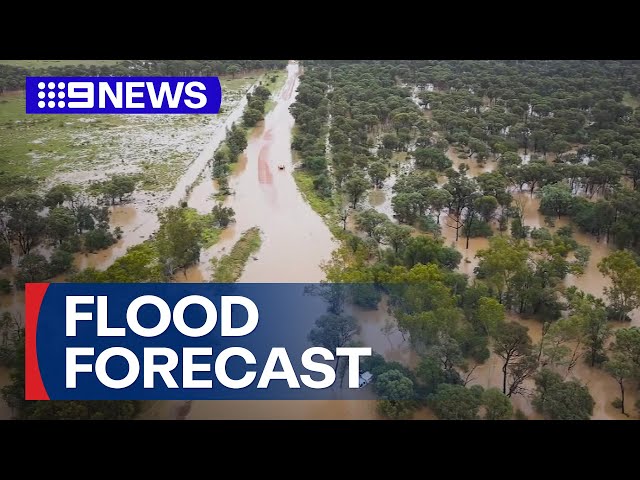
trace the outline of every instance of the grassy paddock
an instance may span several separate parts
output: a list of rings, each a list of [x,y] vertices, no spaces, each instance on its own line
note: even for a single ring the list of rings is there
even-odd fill
[[[277,93],[282,89],[284,85],[288,75],[286,70],[279,70],[275,72],[269,72],[264,76],[263,83],[269,91],[273,94]],[[265,115],[272,110],[275,106],[276,102],[270,98],[267,101],[265,105]],[[276,79],[272,84],[269,80],[275,75]]]
[[[144,178],[138,187],[144,191],[157,192],[171,190],[198,150],[198,144],[208,135],[207,126],[211,116],[205,115],[178,115],[167,118],[140,118],[136,116],[106,115],[26,115],[24,92],[9,92],[0,96],[0,173],[9,178],[20,176],[42,183],[56,175],[67,174],[71,182],[76,172],[97,171],[111,173],[120,171],[123,165],[128,172],[143,174]],[[223,85],[228,105],[244,95],[240,85],[248,86],[256,81],[257,75],[241,77]],[[1,188],[0,195],[6,195],[19,187],[15,182],[9,181],[5,188]],[[171,143],[175,136],[176,144]]]
[[[214,272],[212,278],[212,282],[227,283],[231,283],[237,281],[240,277],[248,260],[250,255],[258,251],[261,245],[261,235],[258,227],[253,227],[242,233],[240,238],[233,247],[229,254],[223,255],[220,259],[214,258],[211,261]]]
[[[293,171],[293,176],[299,189],[303,196],[313,209],[316,212],[323,217],[330,215],[335,212],[335,208],[332,199],[323,198],[318,195],[313,186],[313,177],[310,173],[298,168]]]

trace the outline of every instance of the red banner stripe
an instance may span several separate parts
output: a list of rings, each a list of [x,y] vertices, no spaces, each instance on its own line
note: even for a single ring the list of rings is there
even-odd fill
[[[49,283],[27,283],[25,287],[26,327],[25,362],[25,400],[49,400],[48,394],[43,384],[39,368],[38,362],[36,342],[38,318],[42,302]]]

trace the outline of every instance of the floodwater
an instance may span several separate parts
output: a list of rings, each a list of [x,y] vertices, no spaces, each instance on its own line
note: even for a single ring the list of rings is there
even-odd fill
[[[219,243],[203,252],[199,265],[175,276],[177,282],[204,282],[210,279],[210,258],[227,253],[246,229],[257,226],[262,230],[262,247],[249,261],[241,277],[240,282],[316,282],[324,278],[320,263],[329,259],[332,251],[337,245],[323,221],[302,198],[291,175],[293,167],[290,143],[293,120],[288,110],[295,97],[299,73],[297,64],[291,63],[288,68],[289,76],[274,109],[252,133],[245,153],[241,156],[230,177],[230,187],[233,192],[224,203],[235,210],[237,222],[223,231]],[[365,389],[368,400],[298,401],[228,401],[156,402],[143,414],[143,418],[176,419],[378,419],[375,398],[370,386]],[[111,223],[124,229],[123,239],[109,249],[95,254],[79,255],[76,259],[77,267],[106,268],[129,247],[145,240],[158,227],[155,213],[144,212],[136,203],[112,207]],[[214,131],[210,142],[190,167],[163,206],[177,205],[184,199],[201,213],[209,212],[215,203],[213,195],[218,191],[207,164],[226,132],[221,125]],[[390,360],[415,368],[419,359],[398,330],[384,336],[381,330],[389,316],[384,299],[376,311],[364,311],[356,308],[352,311],[361,325],[360,339]],[[579,362],[568,376],[587,384],[596,402],[593,419],[627,419],[610,404],[619,393],[617,383],[604,372]],[[611,251],[608,244],[574,230],[574,239],[591,248],[591,259],[583,276],[568,276],[566,283],[601,297],[607,282],[597,269],[597,263]],[[447,218],[445,213],[440,218],[444,240],[464,254],[459,270],[471,276],[478,260],[475,256],[478,250],[488,247],[488,239],[482,238],[470,239],[468,250],[464,237],[455,242],[455,230],[446,226]],[[474,370],[469,383],[490,387],[502,387],[502,360],[493,353],[489,360]],[[538,212],[539,200],[525,192],[514,192],[514,198],[523,205],[525,225],[532,227],[545,226],[543,216]],[[391,191],[396,175],[386,179],[384,188],[370,192],[369,204],[392,218]],[[491,158],[480,166],[475,159],[460,159],[451,147],[447,153],[456,168],[463,162],[469,166],[468,175],[473,176],[493,170],[496,164]],[[533,341],[540,341],[541,322],[510,315],[510,319],[526,326]],[[530,397],[518,395],[512,399],[514,405],[532,419],[541,418],[531,407]],[[23,293],[1,298],[3,309],[25,304]],[[239,118],[246,102],[244,98],[225,121],[226,128]],[[634,388],[627,388],[627,410],[631,412],[638,395]],[[413,415],[417,419],[434,419],[433,414],[426,408]],[[8,409],[0,401],[0,419],[11,417]],[[8,381],[7,369],[0,369],[0,385]],[[632,325],[640,325],[640,315],[634,311]],[[556,228],[567,224],[567,218],[556,220]],[[524,386],[533,391],[533,383],[529,379]],[[196,187],[187,195],[187,187],[195,183]]]
[[[583,384],[587,385],[596,403],[592,419],[629,419],[610,404],[619,394],[619,387],[612,377],[601,369],[591,367],[580,360],[570,373],[563,371],[558,372],[568,379],[577,379]],[[584,291],[600,297],[604,296],[603,288],[610,285],[610,281],[599,272],[597,265],[604,257],[611,253],[612,249],[603,238],[598,242],[595,237],[582,233],[574,226],[573,236],[579,244],[589,247],[591,251],[590,261],[581,276],[568,275],[564,282],[566,286],[575,286]],[[442,232],[447,244],[453,244],[464,255],[458,270],[472,277],[479,260],[475,256],[478,250],[487,248],[489,243],[487,238],[470,238],[469,249],[465,249],[466,239],[461,238],[455,243],[455,230],[444,226]],[[500,388],[502,380],[502,359],[492,352],[490,358],[473,372],[470,385],[477,384],[487,388],[492,386]],[[538,211],[540,200],[526,191],[512,191],[515,202],[524,209],[524,225],[534,228],[545,227],[544,216]],[[531,406],[531,396],[535,386],[532,379],[527,379],[523,385],[529,393],[524,395],[516,395],[511,399],[514,406],[522,411],[531,419],[542,418]],[[529,329],[528,333],[534,343],[540,342],[542,334],[542,323],[534,319],[526,319],[511,313],[509,319],[522,324]],[[637,390],[627,385],[625,403],[627,412],[633,412],[633,405],[639,396]],[[636,310],[630,314],[632,319],[631,323],[612,322],[612,329],[633,326],[640,326],[640,312]],[[568,217],[554,220],[555,226],[551,230],[570,224]],[[441,224],[447,221],[445,213],[440,219]],[[494,227],[494,236],[499,234]]]
[[[292,62],[288,67],[288,78],[278,97],[276,106],[267,115],[263,123],[252,132],[247,148],[229,177],[229,186],[232,192],[225,200],[224,205],[234,209],[236,221],[223,232],[217,244],[203,253],[199,268],[204,279],[210,278],[209,259],[228,252],[246,229],[258,226],[261,231],[262,244],[259,251],[250,259],[239,281],[244,282],[316,282],[325,278],[320,263],[330,260],[331,253],[337,246],[327,226],[302,197],[291,174],[293,167],[291,148],[291,131],[294,121],[288,109],[295,99],[294,93],[298,83],[298,65]],[[195,189],[189,199],[189,206],[205,211],[215,204],[210,197],[216,191],[214,182],[205,180]]]
[[[80,268],[93,267],[100,270],[106,269],[130,247],[138,244],[149,238],[159,227],[157,213],[143,207],[152,201],[141,196],[134,199],[135,204],[127,204],[111,207],[110,223],[112,227],[120,226],[124,232],[121,240],[109,248],[93,254],[81,254],[76,257],[76,266]],[[226,132],[233,124],[239,120],[247,103],[246,96],[244,96],[227,116],[224,122],[213,125],[211,139],[189,166],[167,198],[158,208],[164,208],[178,205],[189,196],[189,188],[199,180],[199,176],[203,175],[205,179],[198,183],[194,190],[198,189],[202,190],[202,186],[210,182],[211,175],[208,168],[208,164],[218,146],[226,138]],[[251,92],[256,85],[252,85],[247,92]],[[204,208],[206,202],[200,202]]]
[[[560,371],[567,379],[576,379],[588,386],[595,403],[593,419],[629,419],[610,404],[619,394],[619,386],[603,369],[593,368],[581,361],[570,372]],[[584,291],[600,297],[604,296],[604,287],[610,286],[610,281],[599,272],[597,264],[613,250],[602,237],[598,243],[595,237],[581,232],[574,226],[573,235],[577,242],[590,248],[591,252],[590,260],[582,275],[567,275],[565,286],[575,286]],[[466,240],[462,235],[456,242],[454,228],[447,226],[455,223],[443,212],[439,218],[445,243],[464,254],[458,270],[470,277],[474,277],[474,270],[480,261],[476,256],[478,251],[489,247],[488,238],[471,238],[467,249]],[[502,388],[502,359],[493,353],[485,363],[476,367],[470,377],[469,385],[479,384],[485,388],[494,387]],[[534,228],[549,227],[545,224],[544,216],[538,211],[540,200],[525,188],[524,192],[513,189],[514,202],[524,210],[524,225]],[[374,190],[369,194],[368,203],[377,210],[392,217],[391,198],[395,175],[386,180],[383,188]],[[481,165],[474,159],[459,158],[456,149],[450,146],[446,154],[453,162],[453,166],[456,170],[462,162],[468,165],[467,175],[473,177],[495,170],[496,161],[490,158]],[[511,402],[531,419],[543,418],[532,407],[530,399],[535,389],[533,379],[524,381],[525,395],[514,395]],[[385,320],[378,320],[375,328],[371,318],[386,316],[382,309],[374,315],[369,313],[369,319],[361,323],[364,337],[379,349],[386,339],[378,333]],[[415,354],[410,350],[405,351],[397,338],[391,347],[382,350],[386,358],[413,366]],[[534,319],[526,319],[514,314],[509,314],[509,319],[525,325],[534,343],[539,342],[542,334],[542,323]],[[627,411],[632,412],[635,401],[640,396],[636,390],[627,385],[626,400]],[[631,312],[632,323],[612,323],[613,329],[640,325],[640,311]],[[568,217],[554,220],[555,225],[551,230],[570,224]],[[442,175],[438,182],[441,187],[448,180]],[[494,235],[501,235],[493,221]],[[351,221],[347,226],[352,230],[355,224]],[[530,158],[527,154],[525,162]]]
[[[292,176],[291,132],[294,122],[288,108],[294,100],[299,76],[298,65],[292,62],[288,67],[288,78],[277,100],[276,106],[265,118],[264,123],[252,132],[247,149],[229,178],[229,184],[232,194],[225,200],[225,205],[234,208],[236,221],[224,230],[218,243],[203,253],[200,265],[187,273],[191,282],[194,274],[206,281],[210,276],[208,260],[229,251],[245,230],[257,226],[261,229],[262,243],[259,251],[249,260],[239,282],[317,282],[325,278],[320,264],[330,259],[332,251],[338,246],[325,223],[311,208],[299,192]],[[192,401],[184,410],[185,402],[157,402],[144,417],[151,418],[226,419],[308,419],[377,418],[373,392],[368,392],[369,401],[334,400],[330,401]],[[200,208],[197,202],[207,201],[215,191],[214,183],[206,181],[195,189],[189,199],[189,206]],[[283,165],[285,170],[279,170],[278,165]]]
[[[591,367],[580,360],[571,372],[558,371],[568,379],[577,379],[588,387],[596,403],[592,419],[628,419],[610,404],[619,394],[619,387],[612,377],[601,369]],[[590,260],[582,276],[568,275],[564,285],[577,287],[584,291],[600,297],[604,296],[604,287],[610,286],[610,281],[599,272],[597,264],[613,250],[602,237],[598,243],[595,237],[581,232],[574,226],[573,235],[577,242],[590,248],[591,252]],[[382,352],[387,359],[399,361],[412,367],[418,356],[397,338],[400,334],[396,331],[390,337],[392,343],[385,346],[386,339],[379,330],[384,323],[385,312],[383,307],[379,312],[370,312],[360,321],[363,338]],[[489,247],[488,238],[471,238],[467,249],[464,236],[455,241],[455,229],[447,226],[455,223],[444,213],[439,217],[445,244],[452,246],[464,255],[458,270],[472,278],[479,261],[475,253]],[[494,352],[485,363],[476,367],[470,377],[469,385],[479,384],[485,388],[494,387],[502,388],[502,360]],[[524,191],[512,190],[514,200],[524,211],[524,225],[534,228],[549,227],[545,224],[544,216],[538,211],[540,200],[526,189]],[[394,174],[386,180],[382,189],[372,190],[368,197],[368,204],[392,218],[393,212],[391,205],[392,188],[396,178]],[[470,166],[467,175],[474,177],[497,168],[495,160],[489,158],[482,166],[474,159],[461,159],[454,148],[450,147],[446,154],[453,162],[453,167],[457,169],[462,162]],[[532,419],[542,419],[541,415],[533,410],[531,401],[535,388],[533,380],[528,378],[522,386],[527,390],[524,395],[513,395],[512,404]],[[525,325],[534,343],[539,342],[542,334],[542,325],[540,321],[509,314],[509,319]],[[634,404],[639,396],[636,390],[627,384],[625,402],[628,412],[633,412]],[[640,325],[640,311],[631,312],[632,323],[612,323],[613,329]],[[570,224],[568,217],[554,220],[555,225],[551,230]],[[446,181],[446,177],[440,176],[438,184],[443,185]],[[431,413],[425,408],[417,417]],[[355,226],[352,220],[347,226],[351,231]],[[501,235],[494,224],[494,235]],[[525,162],[530,158],[527,154]]]
[[[457,150],[454,146],[449,146],[446,153],[447,157],[453,161],[452,169],[458,170],[460,165],[464,163],[468,166],[467,175],[471,177],[475,177],[483,173],[487,173],[493,171],[497,166],[497,162],[492,158],[487,158],[480,164],[475,157],[467,158],[467,154],[461,153],[463,158],[459,158]]]
[[[406,158],[398,160],[395,166],[391,171],[390,175],[384,181],[382,187],[371,189],[365,200],[365,208],[371,207],[381,213],[387,215],[389,219],[397,223],[394,217],[394,212],[392,204],[393,192],[393,188],[399,176],[404,174],[408,174],[413,170],[415,162],[413,158]],[[353,211],[350,217],[353,222]]]

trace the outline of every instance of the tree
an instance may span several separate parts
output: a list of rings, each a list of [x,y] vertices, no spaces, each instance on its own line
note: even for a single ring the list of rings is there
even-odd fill
[[[380,413],[387,417],[395,419],[405,418],[409,418],[414,408],[414,389],[413,382],[399,370],[393,369],[380,374],[375,381],[375,388],[379,399],[378,406]]]
[[[316,319],[314,328],[310,331],[308,338],[311,343],[316,346],[322,346],[333,352],[338,348],[345,346],[359,330],[359,327],[356,320],[353,316],[332,313],[328,313]],[[335,364],[335,371],[337,372],[341,357],[337,356]]]
[[[228,227],[229,223],[234,222],[234,217],[235,213],[232,207],[225,207],[221,204],[216,204],[213,208],[211,213],[213,218],[214,224],[222,228]]]
[[[76,217],[71,209],[61,207],[55,207],[50,210],[46,220],[46,227],[48,235],[58,244],[62,244],[62,242],[76,233],[77,226]]]
[[[13,240],[17,242],[22,254],[27,254],[39,243],[43,236],[45,231],[45,219],[39,214],[44,206],[43,199],[36,194],[26,193],[20,193],[6,198],[3,204],[4,213],[10,218],[6,222],[6,226],[9,237]]]
[[[387,339],[391,347],[392,345],[393,347],[390,337],[393,333],[397,331],[397,326],[395,322],[390,318],[387,318],[384,323],[383,327],[381,327],[380,331]]]
[[[494,352],[501,357],[504,361],[502,369],[503,373],[503,394],[507,394],[507,379],[509,371],[509,367],[520,360],[525,358],[531,353],[531,340],[528,334],[528,329],[520,324],[513,322],[500,324],[494,335]]]
[[[97,228],[87,232],[83,235],[84,249],[89,252],[94,252],[108,247],[116,242],[115,238],[111,232],[105,228]]]
[[[18,265],[18,271],[16,275],[15,282],[16,288],[23,289],[26,283],[45,281],[49,276],[49,264],[43,255],[32,253],[28,253],[22,257]]]
[[[260,121],[264,118],[262,111],[246,106],[248,107],[244,110],[242,119],[243,123],[247,127],[253,127]]]
[[[370,183],[365,177],[363,173],[357,170],[353,170],[344,183],[343,187],[349,198],[352,204],[352,208],[356,208],[359,201],[369,188]]]
[[[396,254],[406,245],[410,238],[412,230],[410,227],[402,225],[397,225],[388,221],[382,225],[382,235],[385,243],[391,246],[391,247]]]
[[[424,195],[425,203],[431,210],[435,217],[437,225],[439,224],[440,214],[453,200],[451,193],[446,190],[438,188],[432,188],[425,191]]]
[[[2,388],[2,395],[7,404],[14,412],[16,419],[23,420],[110,420],[133,419],[141,412],[142,402],[121,400],[113,401],[28,401],[24,400],[25,384],[25,352],[24,329],[19,329],[14,337],[15,343],[9,364],[10,368],[10,383]]]
[[[492,218],[498,206],[498,202],[496,198],[489,195],[485,195],[480,197],[475,200],[475,209],[484,220],[485,222],[489,222]]]
[[[0,268],[4,267],[11,264],[12,260],[12,254],[10,245],[4,241],[0,241]]]
[[[414,154],[416,161],[416,166],[423,168],[439,171],[443,171],[452,166],[452,162],[441,150],[431,147],[426,148],[416,148]]]
[[[392,205],[396,219],[400,222],[411,224],[417,220],[424,200],[420,192],[415,191],[413,192],[400,192],[393,196],[392,201]]]
[[[545,185],[538,191],[538,195],[541,199],[540,204],[540,211],[546,215],[557,215],[558,218],[569,213],[574,201],[570,187],[564,183],[555,183],[553,184]]]
[[[156,234],[156,244],[160,261],[164,266],[166,274],[171,276],[179,269],[185,269],[198,261],[202,242],[202,227],[200,223],[189,221],[186,208],[170,207],[159,213],[160,226]]]
[[[258,85],[253,91],[253,96],[259,98],[260,98],[264,101],[268,100],[271,96],[271,93],[268,88],[262,85]]]
[[[563,380],[561,375],[548,368],[542,368],[534,377],[536,388],[536,392],[532,400],[532,405],[537,411],[542,412],[545,410],[545,403],[546,397],[550,389],[563,382]]]
[[[531,352],[520,358],[517,362],[513,362],[508,366],[509,382],[507,388],[507,397],[511,397],[515,394],[526,394],[527,390],[523,386],[524,381],[536,373],[538,366],[538,362],[536,356]]]
[[[625,411],[625,390],[624,381],[633,377],[634,371],[633,365],[631,361],[621,356],[616,356],[616,357],[608,361],[604,365],[606,371],[612,376],[619,386],[621,395],[619,405],[622,413],[628,416],[628,415]]]
[[[384,181],[388,175],[388,170],[386,166],[383,162],[378,161],[370,164],[368,168],[368,173],[371,180],[376,188],[382,188]]]
[[[476,181],[462,174],[455,173],[443,187],[446,190],[451,194],[451,203],[448,205],[449,209],[448,215],[455,225],[448,225],[456,230],[456,241],[458,240],[459,234],[459,229],[463,227],[465,223],[462,218],[462,214],[464,210],[472,207],[474,201],[478,194]],[[469,218],[469,211],[466,216]]]
[[[482,393],[482,403],[486,408],[484,419],[489,420],[509,420],[513,415],[513,408],[510,399],[496,388],[489,388]]]
[[[625,380],[640,379],[640,328],[636,327],[619,329],[615,334],[615,340],[610,347],[611,359],[604,364],[606,369],[619,385],[621,391],[620,406],[622,413],[626,415],[625,408],[625,393],[624,384]]]
[[[117,197],[120,203],[135,190],[137,182],[135,178],[131,175],[121,175],[117,174],[112,176],[111,181],[112,186],[110,192]]]
[[[73,265],[73,254],[61,248],[57,248],[51,255],[49,264],[49,272],[51,276],[54,276],[65,272],[71,269]]]
[[[497,291],[497,297],[500,302],[505,304],[507,308],[511,308],[515,291],[515,280],[521,275],[528,271],[529,246],[524,241],[510,240],[500,235],[489,239],[490,248],[478,251],[476,255],[480,260],[478,268],[479,278],[485,279],[489,285]]]
[[[72,202],[76,194],[76,188],[71,185],[62,183],[54,186],[45,194],[44,201],[45,205],[51,208],[59,207],[63,205],[66,201]]]
[[[505,320],[505,310],[503,305],[499,303],[496,299],[487,297],[482,297],[478,300],[477,309],[474,316],[482,330],[487,335],[494,335],[497,330],[501,327]]]
[[[571,145],[566,141],[561,139],[557,139],[552,141],[548,148],[550,152],[556,153],[556,159],[559,159],[563,154],[571,149]]]
[[[389,133],[390,134],[385,134],[382,138],[382,143],[385,149],[391,150],[395,150],[398,148],[399,144],[398,138],[395,134]]]
[[[440,384],[448,383],[453,384],[461,384],[460,377],[454,369],[454,376],[449,376],[443,369],[440,360],[431,355],[427,355],[422,358],[416,371],[416,375],[423,391],[428,395],[434,393]]]
[[[476,386],[467,388],[461,385],[441,384],[438,388],[436,392],[428,397],[428,402],[434,412],[440,419],[447,420],[479,420],[478,411],[482,403],[482,397],[483,391],[482,387]]]
[[[235,79],[235,76],[241,71],[241,67],[239,65],[235,64],[231,64],[226,68],[226,72],[227,74],[232,76],[233,79]]]
[[[424,235],[409,238],[402,253],[405,266],[411,268],[417,264],[421,264],[425,265],[432,263],[452,270],[456,268],[463,256],[455,249],[445,246],[442,240]]]
[[[121,204],[125,198],[136,190],[137,179],[134,175],[114,174],[109,179],[91,184],[89,188],[89,192],[97,196],[102,195],[108,200],[110,204],[114,205],[117,198]]]
[[[385,214],[378,212],[374,208],[370,208],[362,212],[359,212],[356,216],[356,224],[359,229],[367,233],[369,237],[375,237],[377,241],[381,238],[377,233],[378,228],[385,223],[388,222],[388,218]]]
[[[456,367],[461,367],[463,360],[463,355],[459,343],[446,332],[439,332],[436,337],[436,341],[429,353],[429,356],[436,359],[439,363],[445,375],[450,378],[452,377]]]
[[[510,167],[515,167],[519,166],[522,162],[522,158],[518,154],[514,152],[507,152],[503,155],[502,155],[498,161],[498,167],[500,170],[504,170]]]
[[[607,313],[604,303],[601,299],[594,296],[578,290],[574,287],[570,287],[564,292],[569,302],[569,317],[558,322],[568,322],[577,321],[577,335],[570,335],[572,341],[577,345],[583,342],[589,364],[593,367],[605,357],[604,352],[605,343],[611,334],[611,329],[607,321]]]
[[[230,154],[230,161],[235,162],[240,154],[247,148],[248,142],[246,132],[243,128],[239,126],[234,123],[231,127],[227,134],[227,137],[225,143],[229,150]]]
[[[591,417],[595,403],[587,387],[582,385],[576,381],[571,381],[563,382],[561,376],[547,369],[543,369],[535,378],[537,392],[532,404],[548,418],[555,420],[587,420]]]
[[[96,228],[96,223],[99,225],[108,223],[109,213],[107,207],[102,207],[82,205],[77,205],[74,211],[76,217],[77,233],[82,233],[88,230],[92,230]]]
[[[611,279],[612,285],[604,288],[605,295],[609,298],[613,310],[617,315],[620,320],[624,320],[630,311],[636,308],[640,307],[640,266],[636,263],[632,254],[629,251],[624,250],[617,251],[604,258],[598,265],[598,269],[603,275],[607,275]]]

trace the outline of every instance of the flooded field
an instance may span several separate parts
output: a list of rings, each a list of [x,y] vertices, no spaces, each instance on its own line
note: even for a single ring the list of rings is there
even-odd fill
[[[244,232],[254,226],[260,229],[262,241],[260,249],[250,257],[239,282],[318,282],[325,278],[321,267],[338,245],[322,218],[315,213],[300,193],[292,176],[293,168],[291,137],[294,121],[288,109],[295,100],[300,72],[298,64],[293,62],[288,65],[286,83],[276,96],[275,106],[250,134],[246,150],[240,157],[229,178],[230,195],[225,198],[224,205],[234,209],[236,221],[223,230],[217,243],[202,252],[199,264],[176,276],[175,282],[206,282],[211,280],[211,259],[228,253]],[[172,185],[168,188],[151,188],[135,194],[132,203],[111,207],[111,226],[122,228],[123,238],[108,249],[92,254],[76,254],[75,264],[78,269],[93,267],[101,270],[107,268],[130,247],[147,239],[158,227],[157,210],[162,207],[179,205],[183,200],[201,213],[208,213],[216,203],[217,184],[212,179],[209,162],[229,127],[239,119],[246,104],[243,93],[232,97],[227,111],[221,117],[174,120],[157,116],[128,117],[111,125],[95,124],[95,132],[72,131],[71,141],[92,148],[76,172],[61,171],[53,180],[82,183],[104,177],[110,172],[147,172],[149,185]],[[379,419],[372,387],[367,386],[364,393],[368,400],[297,401],[159,401],[150,405],[141,418],[150,419]],[[376,311],[368,311],[355,308],[350,312],[358,319],[361,330],[358,338],[388,359],[415,368],[420,358],[398,330],[386,335],[381,330],[390,316],[384,298]],[[580,362],[566,377],[577,378],[588,386],[596,402],[593,419],[627,419],[610,404],[618,392],[616,383],[609,374]],[[574,239],[591,249],[590,261],[582,276],[569,275],[565,283],[601,297],[607,282],[596,266],[612,249],[605,243],[575,230]],[[476,253],[490,244],[486,238],[459,239],[446,214],[442,214],[439,220],[445,242],[464,254],[458,270],[472,278],[478,263]],[[414,169],[411,160],[399,162],[382,187],[369,192],[365,203],[393,219],[392,196],[397,177]],[[488,361],[474,369],[470,382],[488,388],[502,385],[502,360],[492,353]],[[525,226],[545,227],[544,217],[538,212],[539,199],[526,191],[513,191],[514,198],[523,208]],[[481,164],[450,147],[446,153],[456,169],[464,162],[469,168],[466,174],[473,177],[496,169],[495,159],[489,159]],[[21,314],[25,296],[19,292],[0,298],[1,307]],[[542,418],[532,409],[530,396],[515,395],[512,404],[532,419]],[[540,322],[510,315],[510,319],[526,326],[533,341],[539,341],[542,334]],[[426,408],[413,415],[417,419],[433,419],[434,415]],[[0,420],[12,414],[0,401]],[[7,369],[0,369],[0,386],[8,381]],[[629,406],[637,400],[637,391],[628,393]],[[634,311],[632,325],[640,325],[640,314]],[[567,225],[567,219],[556,220],[555,228]],[[529,379],[524,386],[532,392],[533,384]],[[93,161],[102,165],[98,175]],[[415,89],[412,100],[419,103]],[[439,184],[443,185],[447,178],[440,177]],[[347,224],[353,228],[353,215]]]

